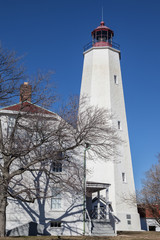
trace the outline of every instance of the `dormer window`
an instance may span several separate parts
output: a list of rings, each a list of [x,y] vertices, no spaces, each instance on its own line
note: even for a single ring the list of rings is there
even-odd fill
[[[8,126],[9,128],[13,128],[14,126],[14,118],[12,117],[8,117]]]
[[[7,133],[10,134],[11,134],[12,131],[15,125],[15,119],[12,117],[8,116],[8,119],[7,126],[8,124],[7,129]]]

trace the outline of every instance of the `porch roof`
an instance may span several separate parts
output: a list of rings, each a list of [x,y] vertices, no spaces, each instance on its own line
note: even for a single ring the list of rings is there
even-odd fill
[[[107,189],[111,184],[106,183],[102,183],[94,182],[87,181],[86,184],[86,188],[87,192],[92,193],[105,189]]]

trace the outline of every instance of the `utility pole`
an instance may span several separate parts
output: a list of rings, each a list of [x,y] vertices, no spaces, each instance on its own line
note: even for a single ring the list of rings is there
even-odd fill
[[[90,144],[89,143],[85,143],[84,156],[84,169],[83,174],[84,172],[84,179],[83,177],[84,182],[83,187],[83,235],[85,235],[85,230],[86,214],[86,151],[90,148]]]

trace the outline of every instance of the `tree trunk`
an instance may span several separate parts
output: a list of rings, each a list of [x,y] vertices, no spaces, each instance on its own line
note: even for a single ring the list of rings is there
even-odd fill
[[[7,199],[7,194],[6,189],[2,184],[0,187],[0,237],[4,237],[6,234],[6,215]]]

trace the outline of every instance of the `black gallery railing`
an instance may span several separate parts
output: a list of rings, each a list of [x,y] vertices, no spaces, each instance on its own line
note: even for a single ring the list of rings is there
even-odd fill
[[[94,44],[99,42],[101,41],[92,41],[88,43],[83,47],[83,50],[84,52],[94,46]],[[112,47],[118,50],[120,50],[120,45],[119,44],[112,41],[113,42],[109,41],[106,41],[107,44],[108,42],[108,47],[110,45]]]

